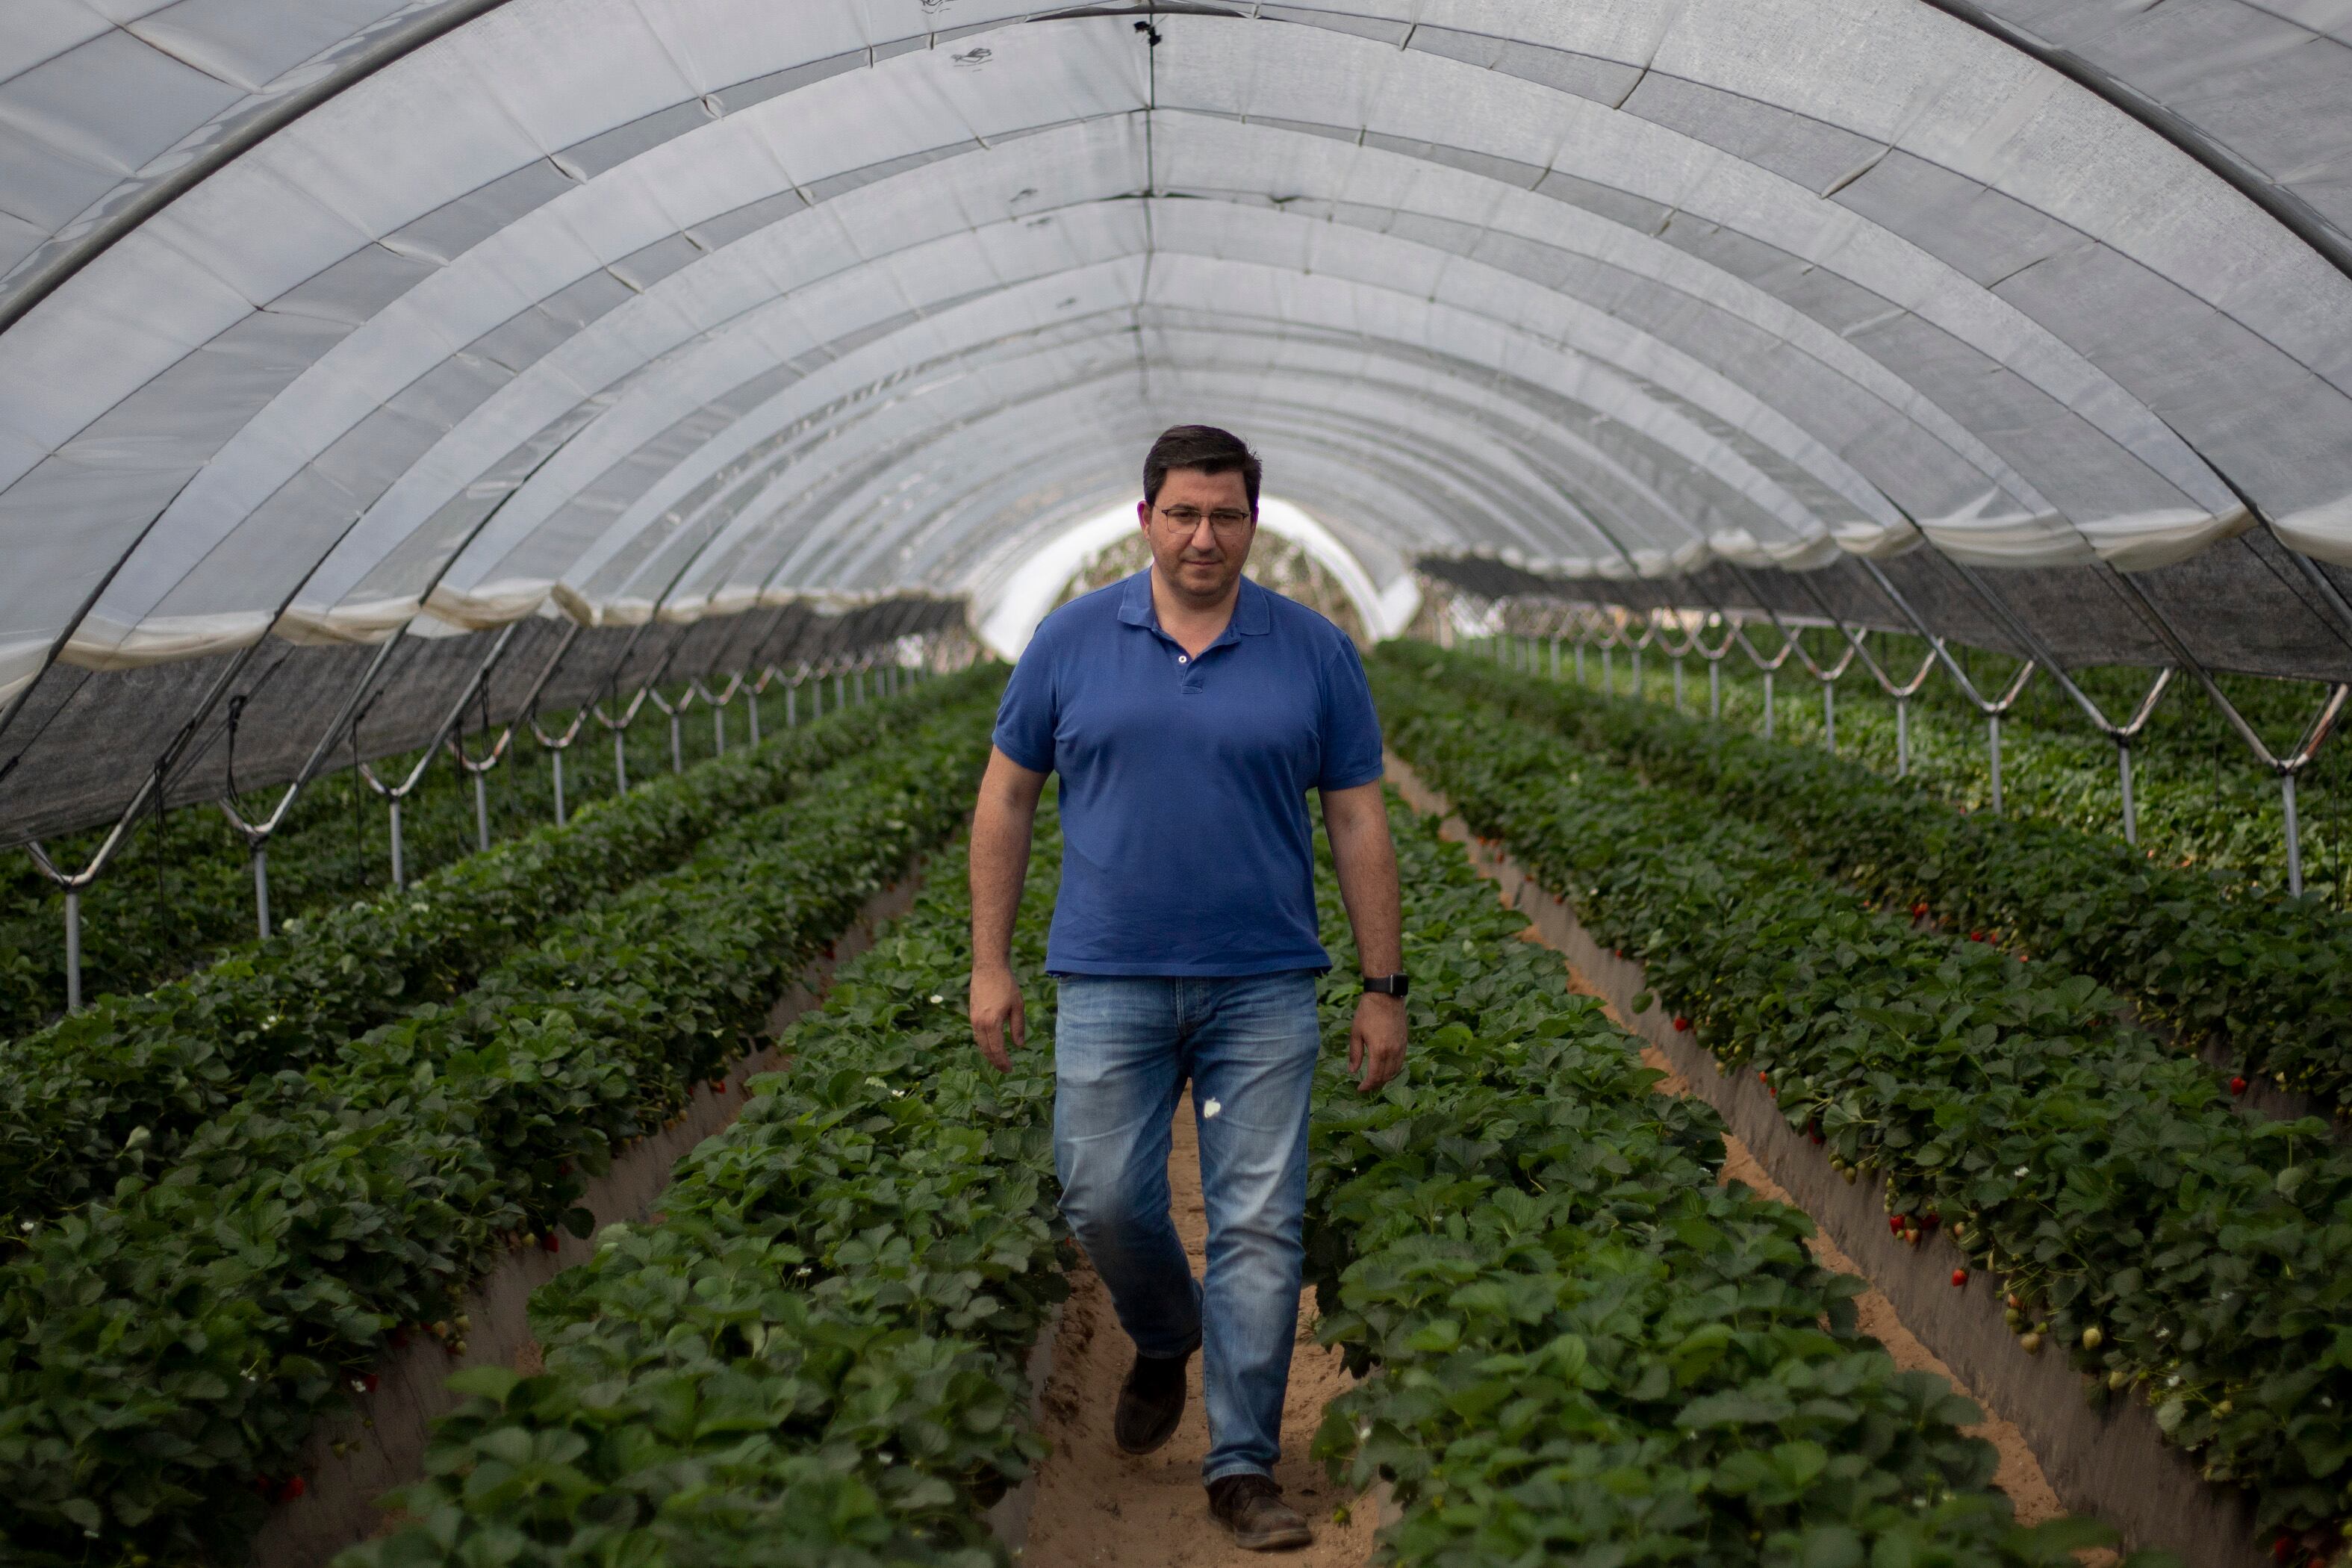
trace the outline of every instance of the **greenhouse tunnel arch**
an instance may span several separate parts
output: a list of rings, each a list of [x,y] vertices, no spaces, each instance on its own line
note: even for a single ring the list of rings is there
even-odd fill
[[[891,616],[984,617],[990,563],[1109,498],[1151,430],[1212,406],[1265,447],[1283,492],[1434,574],[1551,601],[1727,609],[1939,635],[2059,661],[2179,664],[2328,680],[2352,674],[2342,563],[2352,558],[2352,309],[2338,121],[2295,114],[2284,86],[2352,85],[2347,39],[2233,0],[2203,20],[2050,30],[2018,4],[1640,5],[1606,13],[1453,2],[1033,8],[996,0],[894,0],[874,6],[376,0],[299,24],[291,0],[246,0],[234,28],[154,5],[107,25],[67,7],[0,61],[24,147],[0,257],[0,838],[104,821],[137,794],[198,801],[224,788],[223,712],[242,698],[241,783],[292,776],[314,745],[301,727],[374,664],[422,672],[374,709],[365,751],[413,746],[499,635],[631,643],[605,685],[729,658],[728,616],[788,615],[833,644]],[[2220,28],[2233,67],[2282,87],[2218,100],[2183,87]],[[135,120],[70,88],[145,85]]]

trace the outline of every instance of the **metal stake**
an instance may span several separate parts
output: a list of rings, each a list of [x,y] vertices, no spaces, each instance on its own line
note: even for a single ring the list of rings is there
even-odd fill
[[[2289,893],[2290,897],[2299,898],[2303,891],[2296,791],[2296,773],[2290,772],[2281,775]]]
[[[2119,738],[2117,744],[2124,835],[2127,844],[2137,845],[2137,830],[2130,740]]]
[[[1720,721],[1721,714],[1720,661],[1710,659],[1708,667],[1710,695],[1710,720]]]
[[[1990,808],[1998,815],[2003,811],[2003,802],[2000,755],[2000,713],[1988,714],[1989,736],[1989,752],[1990,766]]]
[[[614,741],[616,778],[616,794],[625,794],[628,788],[625,763],[625,732],[616,728],[614,732]]]
[[[1632,682],[1632,696],[1638,700],[1645,695],[1642,674],[1642,649],[1637,646],[1630,649],[1630,658]]]
[[[564,753],[561,749],[551,752],[554,817],[556,825],[561,828],[566,825],[563,763]]]
[[[475,773],[473,778],[478,832],[478,850],[486,851],[491,847],[487,800],[486,773]]]
[[[1897,769],[1895,777],[1899,778],[1907,777],[1907,717],[1908,697],[1898,697],[1895,700],[1897,722]]]
[[[751,691],[748,713],[751,746],[756,750],[761,744],[761,723],[760,693],[756,689]]]
[[[1682,658],[1675,658],[1673,661],[1674,694],[1674,707],[1678,715],[1683,712],[1685,704],[1685,671]]]
[[[1824,710],[1825,742],[1827,749],[1834,754],[1836,751],[1836,742],[1834,710],[1834,684],[1824,680],[1822,684]]]
[[[265,941],[272,935],[269,904],[266,846],[258,845],[254,847],[251,857],[256,895],[258,936]]]
[[[1774,737],[1776,706],[1774,700],[1774,672],[1769,668],[1762,672],[1764,715],[1762,736],[1769,740]]]
[[[67,971],[67,1010],[70,1015],[81,1011],[81,973],[80,894],[78,889],[68,888],[65,894],[65,939]]]
[[[391,873],[393,885],[395,891],[404,890],[405,884],[402,825],[402,799],[395,796],[389,805]]]
[[[723,755],[725,751],[725,731],[724,712],[722,709],[713,708],[712,712],[714,726],[714,756]]]
[[[1580,639],[1574,647],[1574,671],[1576,681],[1580,687],[1588,685],[1585,656],[1586,650],[1584,643]]]
[[[683,773],[680,721],[678,714],[674,711],[669,716],[669,735],[674,773]]]
[[[1605,695],[1614,696],[1613,657],[1613,647],[1604,646],[1601,658],[1602,689]]]
[[[796,703],[797,685],[788,685],[786,689],[787,710],[786,719],[788,731],[796,727]]]

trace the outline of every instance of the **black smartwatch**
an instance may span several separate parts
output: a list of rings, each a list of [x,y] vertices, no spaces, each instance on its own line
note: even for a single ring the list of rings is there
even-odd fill
[[[1403,972],[1382,976],[1361,976],[1361,990],[1366,993],[1387,994],[1402,1000],[1408,996],[1409,978]]]

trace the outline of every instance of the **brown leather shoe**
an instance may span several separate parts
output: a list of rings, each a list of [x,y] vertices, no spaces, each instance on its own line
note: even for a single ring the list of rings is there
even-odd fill
[[[1311,1543],[1312,1532],[1302,1516],[1283,1500],[1279,1487],[1264,1474],[1245,1473],[1226,1477],[1208,1484],[1211,1514],[1232,1530],[1237,1545],[1244,1550],[1265,1551],[1301,1547]]]
[[[1171,1359],[1147,1357],[1139,1353],[1122,1385],[1115,1412],[1114,1436],[1120,1450],[1130,1455],[1145,1455],[1157,1450],[1170,1439],[1180,1421],[1187,1399],[1186,1369],[1190,1355]]]

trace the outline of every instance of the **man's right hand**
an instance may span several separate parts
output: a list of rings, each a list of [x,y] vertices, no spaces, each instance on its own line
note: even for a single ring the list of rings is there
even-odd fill
[[[970,987],[970,1015],[981,1054],[997,1071],[1007,1071],[1011,1067],[1009,1047],[1025,1047],[1025,1012],[1019,985],[1009,968],[992,966],[974,969]]]

